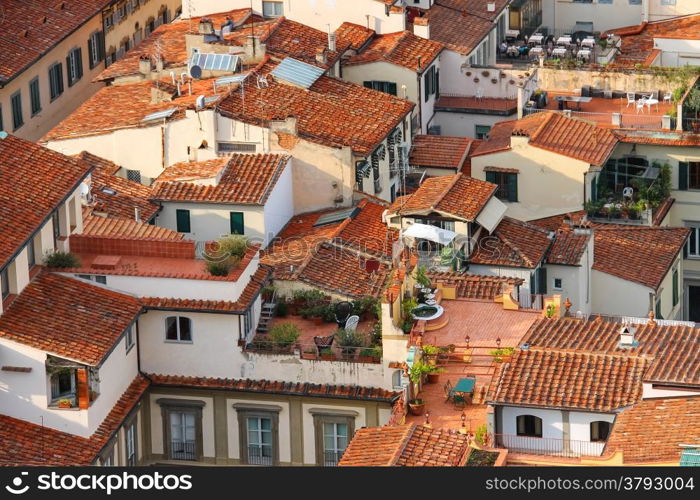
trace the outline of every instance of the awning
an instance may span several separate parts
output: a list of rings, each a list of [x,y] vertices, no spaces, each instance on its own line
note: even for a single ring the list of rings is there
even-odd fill
[[[424,239],[445,245],[453,241],[457,235],[455,232],[430,225],[415,223],[404,230],[403,235],[411,237]]]

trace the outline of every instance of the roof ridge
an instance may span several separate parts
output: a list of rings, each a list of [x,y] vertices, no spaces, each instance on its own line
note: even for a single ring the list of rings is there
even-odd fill
[[[567,118],[562,115],[552,112],[549,113],[545,113],[545,117],[532,134],[529,135],[530,141],[534,141],[538,138],[540,133],[542,133],[545,127],[548,126],[550,121],[556,116],[561,116]]]
[[[462,174],[461,172],[457,172],[441,193],[435,204],[431,205],[432,210],[436,210],[445,197],[451,190],[456,184],[459,179],[461,178]]]
[[[409,427],[400,445],[389,460],[388,465],[395,465],[401,457],[411,439],[415,433],[417,428],[417,424],[413,424],[413,425]]]

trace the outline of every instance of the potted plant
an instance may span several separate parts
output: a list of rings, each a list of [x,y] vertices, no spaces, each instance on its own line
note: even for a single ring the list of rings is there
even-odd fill
[[[315,349],[308,349],[302,352],[302,359],[313,360],[319,359],[317,353]]]
[[[423,377],[429,370],[428,366],[419,361],[414,363],[409,372],[409,378],[412,384],[412,391],[415,396],[408,402],[409,410],[412,415],[422,415],[425,410],[425,401],[417,397]]]
[[[275,349],[281,352],[288,351],[292,345],[296,343],[300,335],[298,327],[292,323],[279,323],[271,328],[269,334],[271,342]]]
[[[431,345],[427,344],[422,346],[422,350],[424,355],[426,359],[430,365],[436,365],[437,357],[439,351],[438,347]]]
[[[556,306],[553,304],[548,304],[546,310],[545,309],[545,314],[547,318],[553,318],[556,313]]]
[[[490,351],[489,354],[494,356],[494,362],[499,363],[510,360],[515,349],[510,347],[508,348],[502,348]]]
[[[426,379],[427,383],[432,384],[439,382],[439,374],[445,370],[433,365],[428,365],[428,370],[426,373]]]
[[[320,357],[322,360],[333,361],[337,359],[335,355],[330,347],[328,347],[320,350]]]
[[[374,348],[370,347],[361,350],[359,354],[358,359],[359,362],[368,363],[373,363],[375,360],[374,352],[375,354]]]
[[[71,408],[72,406],[72,401],[69,399],[63,398],[65,399],[59,399],[57,403],[58,407],[61,408]]]
[[[361,334],[354,330],[338,329],[334,334],[337,345],[340,347],[343,359],[352,359],[357,351],[357,348],[362,347],[364,343],[364,340]]]

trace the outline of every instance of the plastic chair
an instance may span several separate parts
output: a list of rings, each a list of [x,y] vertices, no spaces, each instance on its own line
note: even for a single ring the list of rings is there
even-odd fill
[[[626,94],[627,98],[627,108],[628,106],[636,104],[635,93],[631,92],[627,92]]]
[[[663,101],[665,103],[667,102],[670,103],[672,102],[672,94],[671,92],[667,92],[664,94]]]
[[[643,112],[645,101],[644,99],[640,99],[635,103],[636,107],[636,113],[639,114],[640,110]]]
[[[355,315],[353,315],[348,318],[345,325],[345,330],[348,331],[352,331],[354,332],[356,330],[359,323],[359,316]]]

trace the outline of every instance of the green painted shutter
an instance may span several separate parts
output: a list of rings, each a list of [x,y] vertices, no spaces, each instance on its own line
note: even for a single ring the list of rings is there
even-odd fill
[[[236,234],[243,235],[244,233],[244,214],[240,212],[230,212],[230,230],[232,234]]]
[[[92,36],[88,38],[88,50],[89,68],[92,69],[96,66],[97,62],[96,60],[93,60],[93,38]]]
[[[591,187],[590,200],[592,201],[596,201],[597,199],[597,180],[595,177],[591,182]]]
[[[182,210],[178,209],[176,212],[176,217],[177,231],[183,233],[190,233],[191,231],[190,218],[190,214],[189,210]]]
[[[76,49],[76,70],[77,74],[76,79],[77,80],[83,77],[82,55],[82,50],[83,49],[80,48]]]
[[[397,95],[397,84],[393,82],[387,82],[387,87],[386,85],[387,91],[386,89],[387,93],[388,93],[395,96]]]
[[[538,289],[537,293],[542,294],[547,294],[547,275],[546,268],[541,267],[537,269],[538,275]]]
[[[679,270],[675,269],[672,276],[673,296],[673,305],[674,307],[678,304],[679,300],[679,278],[678,271]]]
[[[517,174],[508,174],[507,178],[508,180],[508,201],[514,202],[518,202],[517,181]]]
[[[688,162],[678,162],[679,177],[678,188],[680,190],[688,190],[688,166],[689,168]]]
[[[496,177],[495,172],[487,171],[485,174],[486,181],[492,183],[496,184]]]

